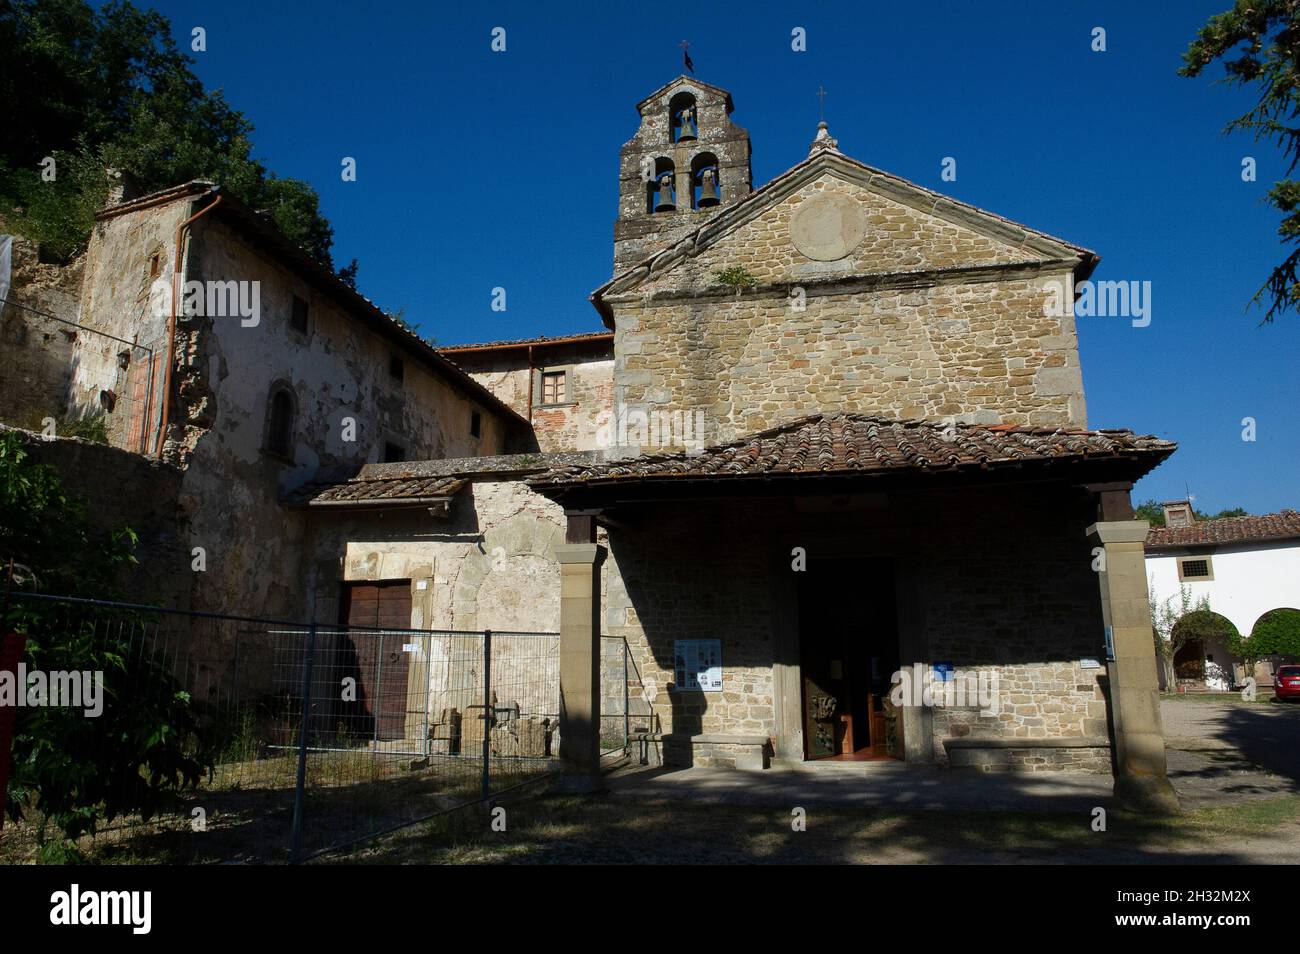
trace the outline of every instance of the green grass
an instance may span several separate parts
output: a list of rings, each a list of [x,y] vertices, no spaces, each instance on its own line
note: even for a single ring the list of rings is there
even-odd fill
[[[1255,702],[1248,702],[1244,700],[1239,692],[1211,692],[1161,693],[1161,699],[1180,702],[1255,705],[1281,705],[1286,703],[1276,702],[1271,691],[1266,689],[1260,689]]]

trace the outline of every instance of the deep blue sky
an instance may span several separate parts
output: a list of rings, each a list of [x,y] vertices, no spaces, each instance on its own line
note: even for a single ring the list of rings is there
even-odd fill
[[[1224,122],[1251,105],[1243,92],[1176,75],[1180,53],[1208,16],[1230,6],[1230,0],[1182,0],[1174,4],[1114,2],[757,3],[666,7],[632,3],[512,4],[188,2],[157,0],[186,49],[193,25],[207,28],[208,51],[196,54],[198,74],[256,123],[255,152],[273,171],[311,181],[336,229],[335,259],[360,259],[359,288],[443,344],[599,329],[586,295],[610,275],[619,147],[637,131],[635,102],[682,71],[679,41],[689,38],[697,77],[733,91],[736,121],[752,134],[754,183],[763,183],[804,158],[818,119],[816,88],[826,86],[826,118],[846,154],[1101,253],[1096,279],[1152,281],[1153,320],[1145,329],[1118,318],[1081,318],[1078,322],[1090,425],[1133,429],[1180,441],[1181,450],[1136,488],[1135,499],[1181,497],[1187,485],[1205,511],[1240,505],[1257,514],[1300,505],[1300,378],[1295,371],[1300,318],[1259,328],[1260,312],[1242,310],[1280,255],[1275,214],[1260,202],[1271,182],[1285,171],[1274,146],[1219,134]],[[358,182],[340,181],[341,157],[357,158]],[[508,312],[489,310],[492,287],[507,288]],[[1258,159],[1258,182],[1241,182],[1241,158]],[[958,159],[957,182],[939,180],[944,156]],[[490,30],[507,29],[507,52],[490,52]],[[807,29],[808,52],[790,51],[795,26]],[[1107,29],[1107,52],[1089,49],[1094,26]],[[1241,440],[1241,419],[1257,419],[1258,441]]]

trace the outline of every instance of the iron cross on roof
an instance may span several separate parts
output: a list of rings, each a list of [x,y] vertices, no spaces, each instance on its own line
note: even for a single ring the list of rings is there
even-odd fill
[[[824,122],[824,99],[827,94],[823,87],[820,84],[817,93],[819,100],[819,121]]]

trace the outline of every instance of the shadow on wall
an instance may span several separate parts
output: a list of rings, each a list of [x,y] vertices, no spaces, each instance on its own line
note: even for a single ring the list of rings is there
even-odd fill
[[[1089,514],[1080,495],[1067,487],[898,495],[886,499],[836,498],[644,505],[617,511],[620,528],[609,528],[609,543],[651,658],[642,661],[644,681],[655,686],[654,703],[668,731],[681,734],[720,733],[775,735],[773,663],[800,666],[799,574],[792,569],[792,548],[803,547],[808,556],[807,573],[839,561],[887,561],[899,581],[892,606],[881,606],[881,590],[865,580],[822,592],[822,624],[867,633],[873,624],[896,628],[901,669],[943,661],[963,671],[991,667],[1013,671],[1001,681],[1001,717],[980,717],[977,706],[933,711],[934,756],[943,760],[943,739],[1068,736],[1107,739],[1110,735],[1100,664],[1083,668],[1080,661],[1104,659],[1099,586],[1085,532]],[[724,684],[721,692],[677,691],[676,639],[719,639]]]
[[[122,588],[132,601],[150,603],[180,609],[189,609],[194,574],[191,570],[188,521],[179,502],[184,474],[178,468],[104,444],[62,437],[47,441],[33,432],[11,429],[21,435],[33,461],[55,467],[66,492],[86,500],[89,517],[97,529],[114,530],[128,525],[140,538],[135,552],[139,564],[129,570]]]

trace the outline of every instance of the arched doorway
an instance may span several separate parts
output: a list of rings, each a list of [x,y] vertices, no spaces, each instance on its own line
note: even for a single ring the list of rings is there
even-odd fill
[[[1207,609],[1191,611],[1181,617],[1172,629],[1171,638],[1174,647],[1173,660],[1173,676],[1178,691],[1211,690],[1228,691],[1234,684],[1232,648],[1240,642],[1239,634],[1234,624],[1224,616]]]

